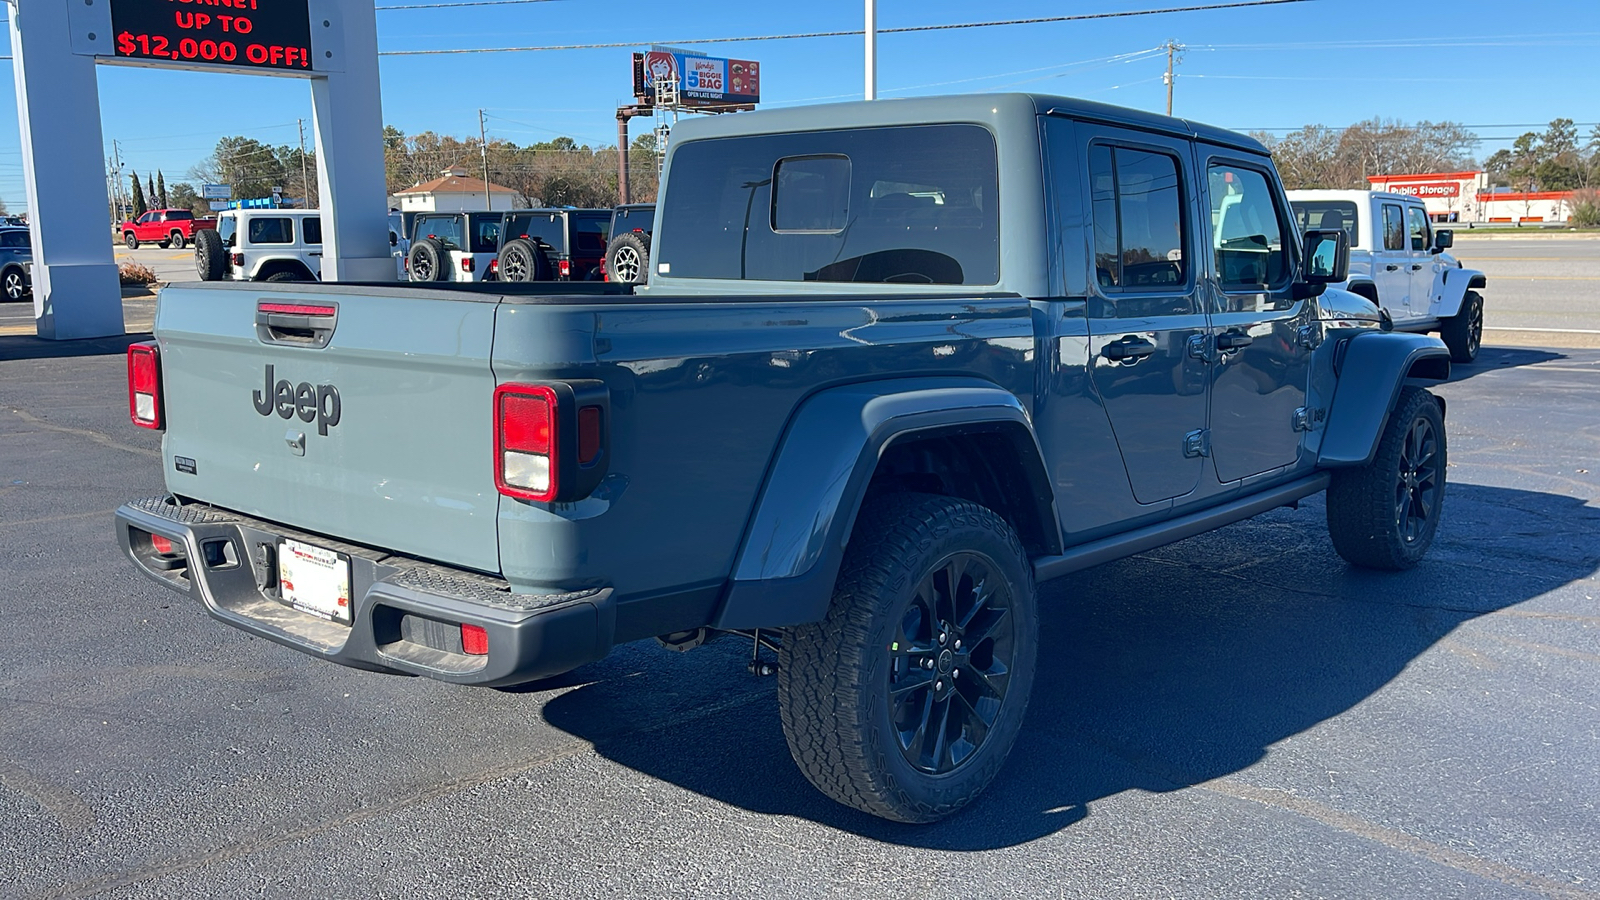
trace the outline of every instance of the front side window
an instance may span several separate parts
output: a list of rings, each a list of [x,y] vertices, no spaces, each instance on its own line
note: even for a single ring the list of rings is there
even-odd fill
[[[23,231],[6,231],[0,233],[0,248],[5,248],[12,249],[29,247],[29,232]]]
[[[1283,239],[1283,219],[1268,178],[1261,171],[1227,164],[1216,164],[1207,169],[1217,277],[1225,291],[1264,291],[1279,287],[1287,281],[1290,270],[1289,248]]]
[[[688,278],[910,284],[989,285],[999,282],[998,156],[993,135],[980,125],[934,124],[852,130],[745,136],[686,142],[675,151],[662,214],[666,223],[652,255],[659,274]]]
[[[1096,280],[1101,292],[1112,300],[1116,317],[1187,314],[1194,311],[1189,297],[1117,298],[1122,293],[1182,291],[1188,280],[1178,161],[1172,156],[1140,149],[1096,144],[1089,148],[1089,166]]]
[[[262,217],[249,219],[248,240],[250,244],[290,244],[294,242],[292,220],[287,217]]]
[[[1402,209],[1398,204],[1382,204],[1383,228],[1383,249],[1388,250],[1405,250],[1406,228]]]
[[[1409,223],[1409,234],[1412,252],[1426,252],[1429,248],[1431,237],[1431,229],[1425,209],[1421,207],[1407,207]]]

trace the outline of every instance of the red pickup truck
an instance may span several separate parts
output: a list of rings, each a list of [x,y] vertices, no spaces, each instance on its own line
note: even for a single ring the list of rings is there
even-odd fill
[[[141,242],[155,241],[161,248],[183,249],[193,238],[195,230],[216,229],[216,219],[212,217],[196,219],[192,211],[181,209],[150,210],[136,220],[124,222],[120,227],[124,243],[130,249],[137,249]]]

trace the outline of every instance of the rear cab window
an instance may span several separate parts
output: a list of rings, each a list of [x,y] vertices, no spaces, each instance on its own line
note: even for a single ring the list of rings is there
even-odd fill
[[[663,215],[670,217],[653,252],[659,274],[682,278],[865,283],[987,285],[999,282],[999,226],[997,154],[994,136],[980,125],[933,124],[866,129],[743,136],[685,142],[675,152]]]
[[[1314,230],[1344,230],[1352,247],[1358,246],[1357,228],[1359,212],[1356,203],[1348,201],[1291,201],[1291,206],[1302,233]]]

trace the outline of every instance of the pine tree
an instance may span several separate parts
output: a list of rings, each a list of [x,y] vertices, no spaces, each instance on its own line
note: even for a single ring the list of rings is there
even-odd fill
[[[146,194],[147,202],[157,203],[158,197],[153,177],[147,176],[147,187]],[[158,204],[156,208],[164,208],[164,204]]]
[[[136,172],[131,172],[132,190],[133,216],[136,219],[148,211],[145,192]]]
[[[159,203],[162,208],[170,208],[169,199],[167,190],[164,179],[164,174],[158,170],[156,185],[157,194]]]

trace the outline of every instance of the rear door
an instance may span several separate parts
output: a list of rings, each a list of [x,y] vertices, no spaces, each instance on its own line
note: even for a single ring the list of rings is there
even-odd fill
[[[1090,363],[1093,383],[1107,410],[1136,501],[1149,505],[1194,491],[1202,471],[1206,421],[1208,323],[1200,299],[1195,261],[1199,193],[1194,179],[1192,147],[1182,140],[1094,124],[1079,126],[1091,201],[1093,281],[1089,288]]]
[[[407,288],[274,290],[264,285],[209,287],[178,285],[163,291],[155,329],[161,348],[167,415],[164,456],[168,488],[174,493],[318,533],[487,572],[498,571],[496,490],[492,475],[491,400],[495,384],[489,363],[496,303]]]
[[[1288,205],[1266,161],[1223,148],[1201,145],[1210,215],[1211,261],[1205,287],[1213,330],[1210,421],[1212,454],[1219,481],[1226,483],[1297,462],[1300,444],[1297,411],[1304,405],[1309,375],[1311,304],[1292,295],[1296,272],[1295,229]]]

